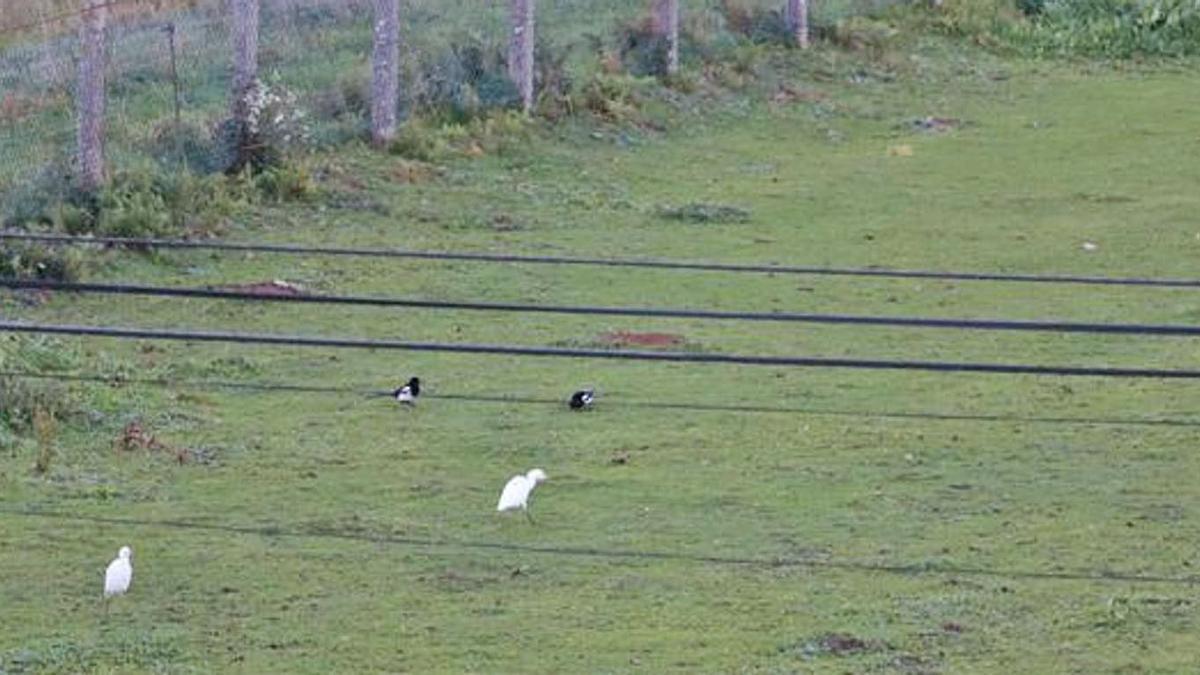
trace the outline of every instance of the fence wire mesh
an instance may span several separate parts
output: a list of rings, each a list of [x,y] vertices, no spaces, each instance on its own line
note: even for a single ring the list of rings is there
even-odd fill
[[[107,33],[107,71],[106,158],[110,175],[162,163],[185,165],[194,170],[215,170],[222,160],[210,139],[228,112],[231,71],[230,17],[225,0],[111,0]],[[0,13],[0,218],[22,212],[22,204],[60,186],[72,168],[77,123],[74,104],[79,54],[79,0],[30,0],[10,5]],[[261,0],[260,77],[289,97],[304,114],[304,141],[319,148],[362,137],[366,130],[372,32],[371,0]],[[401,24],[402,120],[407,110],[429,99],[466,99],[455,104],[492,104],[513,94],[502,65],[509,34],[508,0],[403,0]],[[598,46],[612,43],[617,25],[632,24],[648,15],[650,0],[541,0],[537,6],[538,54],[560,59],[571,72],[595,63]],[[697,0],[684,3],[684,30],[719,37],[725,28],[727,0]],[[829,22],[843,15],[870,10],[875,0],[849,0],[852,4],[813,4],[813,20]],[[785,0],[735,0],[739,8],[781,12]]]

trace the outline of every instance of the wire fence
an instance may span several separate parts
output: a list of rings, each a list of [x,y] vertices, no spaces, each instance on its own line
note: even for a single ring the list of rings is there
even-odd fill
[[[629,361],[843,369],[915,371],[946,373],[974,373],[1068,377],[1095,377],[1176,380],[1200,380],[1200,370],[1176,369],[965,362],[736,354],[689,351],[663,351],[529,346],[525,345],[424,342],[341,336],[315,336],[113,326],[50,324],[0,320],[0,333],[105,337],[128,340],[155,340],[338,349],[405,351],[412,352]]]
[[[438,559],[457,554],[483,552],[493,557],[498,553],[529,554],[578,559],[670,561],[723,566],[767,568],[809,568],[907,576],[984,577],[1033,581],[1073,581],[1095,583],[1156,584],[1194,587],[1200,580],[1198,575],[1170,575],[1097,568],[1022,569],[978,566],[933,560],[911,563],[882,560],[842,559],[827,557],[759,557],[673,550],[646,550],[519,543],[498,541],[437,539],[355,531],[328,527],[289,527],[281,524],[247,525],[176,519],[148,519],[94,515],[90,514],[0,507],[0,513],[7,517],[122,526],[196,533],[215,532],[248,536],[299,539],[328,539],[416,549],[408,554]]]
[[[268,253],[286,255],[382,258],[487,263],[512,263],[536,265],[561,265],[758,274],[766,275],[783,274],[794,275],[962,281],[1175,288],[1200,288],[1200,279],[1188,278],[1121,277],[1092,275],[1033,274],[995,272],[942,271],[938,270],[799,266],[771,263],[732,263],[654,258],[614,258],[537,255],[459,251],[428,251],[377,246],[361,248],[270,243],[141,237],[87,236],[0,230],[0,241],[26,241],[62,245],[97,245],[126,247],[139,250],[150,249]]]
[[[966,330],[1075,333],[1083,334],[1200,337],[1200,326],[1173,324],[1095,323],[1059,321],[951,318],[909,316],[875,316],[786,312],[727,311],[673,308],[569,305],[436,300],[382,296],[311,294],[296,291],[285,293],[262,292],[216,288],[196,288],[107,283],[84,283],[0,278],[0,288],[66,292],[77,293],[220,300],[268,303],[294,303],[318,305],[508,313],[643,317],[721,321],[736,321]]]
[[[106,158],[110,173],[135,171],[163,163],[201,169],[219,163],[221,150],[208,141],[228,113],[231,81],[230,26],[225,0],[194,0],[147,3],[137,0],[112,0],[107,31],[107,91]],[[27,0],[24,11],[6,8],[0,28],[0,199],[12,211],[62,182],[70,168],[77,124],[74,109],[79,53],[77,4],[44,0]],[[369,0],[262,0],[259,60],[262,79],[294,96],[296,108],[304,112],[304,133],[309,147],[324,147],[364,136],[372,41],[372,8]],[[401,32],[402,110],[432,96],[480,98],[503,95],[503,86],[489,87],[482,81],[470,92],[460,86],[469,69],[495,67],[509,36],[508,3],[503,0],[409,0],[402,3]],[[611,45],[616,25],[633,23],[647,15],[649,0],[542,0],[536,8],[540,58],[561,63],[569,76],[598,61],[599,45]],[[719,39],[728,29],[720,0],[686,3],[684,32]],[[813,5],[814,23],[870,11],[895,0],[833,0]],[[782,10],[785,0],[737,0],[741,8],[764,11]],[[175,127],[177,89],[181,125]]]
[[[805,406],[657,401],[605,397],[603,408],[642,409],[710,414],[714,413],[864,418],[871,419],[1038,425],[1187,428],[1200,427],[1200,420],[1163,417],[1107,417],[1051,416],[836,409]],[[304,394],[334,396],[359,396],[367,398],[391,398],[393,389],[291,383],[157,377],[131,377],[124,374],[93,374],[0,370],[0,378],[25,379],[103,385],[111,387],[133,386],[178,389],[225,390],[264,394]],[[530,396],[422,392],[422,400],[513,406],[522,405],[546,407],[566,405],[567,397],[554,398]]]

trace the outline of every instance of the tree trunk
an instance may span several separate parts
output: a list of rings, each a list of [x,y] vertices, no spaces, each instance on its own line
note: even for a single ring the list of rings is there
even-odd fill
[[[525,112],[532,110],[534,95],[535,0],[510,0],[512,31],[508,55],[508,66],[510,78],[516,86],[522,102],[522,107]]]
[[[78,135],[79,187],[86,192],[92,192],[103,186],[105,171],[104,151],[106,102],[105,81],[106,50],[105,46],[106,0],[83,0],[81,35],[81,52],[77,100],[79,124]]]
[[[374,0],[375,19],[373,37],[371,109],[371,128],[372,142],[380,148],[393,140],[396,134],[399,91],[399,45],[400,41],[399,0]]]
[[[655,33],[666,40],[667,51],[665,55],[664,69],[669,76],[677,73],[679,69],[679,39],[680,11],[679,0],[655,0],[653,12],[653,24]]]
[[[809,44],[808,11],[807,0],[788,0],[785,15],[786,23],[796,45],[801,48],[807,48]]]
[[[259,0],[229,0],[233,57],[233,78],[231,88],[231,115],[244,132],[248,127],[250,117],[249,104],[249,94],[254,90],[258,76],[259,8]]]

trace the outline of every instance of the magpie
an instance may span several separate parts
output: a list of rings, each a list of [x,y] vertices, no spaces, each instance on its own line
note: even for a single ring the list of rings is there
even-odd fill
[[[594,390],[590,389],[575,391],[569,401],[569,407],[573,410],[581,410],[591,408],[594,402],[595,398]]]
[[[404,385],[394,390],[392,394],[396,401],[403,404],[411,405],[415,405],[415,401],[420,394],[420,381],[418,377],[413,377]]]

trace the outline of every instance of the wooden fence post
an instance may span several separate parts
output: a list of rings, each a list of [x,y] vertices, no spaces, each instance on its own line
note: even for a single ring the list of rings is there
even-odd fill
[[[233,75],[231,91],[231,114],[242,134],[246,133],[250,117],[249,102],[249,94],[255,88],[258,76],[259,6],[259,0],[229,0],[229,4],[233,58]]]
[[[677,73],[679,69],[679,43],[680,11],[679,0],[656,0],[654,8],[654,22],[655,32],[667,41],[667,52],[665,56],[666,61],[664,65],[665,71],[669,76]]]
[[[371,131],[372,141],[378,148],[394,139],[396,133],[399,90],[399,0],[374,0],[374,25],[373,36],[371,102]]]
[[[534,97],[535,19],[535,0],[510,0],[512,31],[508,54],[508,66],[510,78],[516,86],[522,102],[522,108],[526,113],[532,109]]]
[[[79,122],[78,135],[79,187],[86,192],[94,192],[104,185],[105,167],[104,152],[106,103],[105,80],[105,48],[106,0],[83,0],[82,26],[80,35],[81,43],[77,105]]]
[[[807,48],[809,44],[808,9],[807,0],[788,0],[785,15],[786,24],[796,45],[801,48]]]

